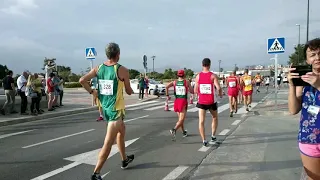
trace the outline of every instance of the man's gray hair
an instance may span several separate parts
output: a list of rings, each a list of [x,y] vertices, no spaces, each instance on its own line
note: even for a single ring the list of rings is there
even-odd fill
[[[112,59],[116,57],[120,51],[119,45],[113,42],[112,42],[108,44],[105,49],[106,55],[108,59]]]

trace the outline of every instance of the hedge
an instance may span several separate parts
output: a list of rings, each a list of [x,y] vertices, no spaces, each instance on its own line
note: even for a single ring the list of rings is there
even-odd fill
[[[69,82],[64,84],[64,88],[78,88],[83,86],[78,82]]]

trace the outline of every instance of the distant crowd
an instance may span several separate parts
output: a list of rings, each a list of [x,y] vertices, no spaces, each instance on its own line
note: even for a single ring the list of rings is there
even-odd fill
[[[9,71],[6,77],[2,80],[5,98],[5,102],[3,106],[0,110],[0,113],[3,115],[14,114],[19,113],[16,109],[16,105],[15,100],[16,96],[20,96],[21,100],[20,106],[20,114],[23,115],[33,115],[33,116],[44,113],[43,107],[39,106],[43,96],[48,100],[47,109],[49,111],[53,111],[57,108],[63,106],[62,102],[63,98],[63,90],[64,80],[54,72],[49,72],[45,78],[40,78],[36,72],[32,74],[26,71],[19,76],[17,80],[17,88],[15,84],[13,77],[13,71]],[[27,102],[29,98],[31,102]],[[31,106],[28,108],[28,104]],[[31,111],[28,113],[28,109]]]

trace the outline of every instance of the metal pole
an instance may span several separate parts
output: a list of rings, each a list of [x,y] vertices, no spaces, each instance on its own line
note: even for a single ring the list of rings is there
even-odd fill
[[[278,86],[277,80],[278,76],[278,54],[275,54],[274,60],[275,60],[274,64],[275,62],[275,108],[277,111],[277,100]]]
[[[92,71],[93,68],[93,60],[90,60],[90,65]],[[93,96],[92,97],[92,106],[94,106],[94,100],[95,100]],[[97,81],[96,83],[98,83]]]
[[[221,69],[220,64],[221,64],[221,60],[217,61],[219,62],[219,68],[218,73],[219,71],[218,75],[219,73],[219,79],[220,77],[220,73]]]
[[[309,14],[310,4],[310,0],[308,0],[308,4],[307,7],[308,5],[307,10],[307,37],[306,41],[309,41]]]
[[[298,49],[298,64],[300,64],[300,25],[298,26],[299,28],[299,34],[298,39],[299,37],[298,42],[298,47],[297,45]]]

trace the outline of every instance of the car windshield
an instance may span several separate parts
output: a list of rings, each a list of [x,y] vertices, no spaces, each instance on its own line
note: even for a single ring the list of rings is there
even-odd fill
[[[149,79],[149,83],[152,84],[160,84],[156,81],[151,79],[150,81]]]

